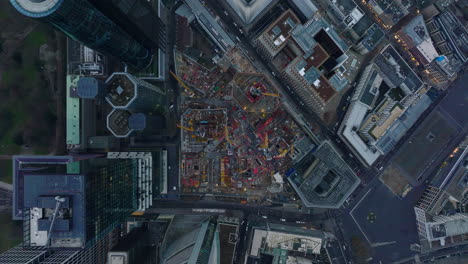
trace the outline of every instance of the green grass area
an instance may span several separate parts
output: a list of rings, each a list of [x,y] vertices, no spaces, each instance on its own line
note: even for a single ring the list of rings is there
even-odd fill
[[[12,161],[10,160],[0,160],[0,181],[1,181],[12,184]]]
[[[22,239],[21,222],[16,220],[16,222],[11,219],[11,211],[5,212],[0,212],[0,253],[1,253],[21,243]]]
[[[49,117],[56,115],[55,99],[42,75],[42,63],[39,58],[39,51],[41,46],[46,43],[53,46],[54,42],[54,32],[48,27],[38,26],[30,33],[13,54],[12,59],[5,62],[9,63],[7,70],[2,73],[2,81],[0,84],[0,99],[2,103],[0,106],[0,111],[12,113],[12,117],[5,126],[0,125],[3,129],[0,132],[0,154],[19,154],[21,150],[21,146],[15,144],[14,139],[25,135],[27,131],[36,131],[32,134],[28,134],[29,142],[17,143],[30,145],[32,153],[45,154],[49,153],[50,142],[53,141],[55,122]],[[5,119],[0,118],[0,122],[5,122]]]
[[[47,38],[47,33],[42,31],[36,30],[32,32],[31,32],[27,38],[25,40],[25,46],[36,47],[38,47],[42,45],[47,43],[48,39]]]

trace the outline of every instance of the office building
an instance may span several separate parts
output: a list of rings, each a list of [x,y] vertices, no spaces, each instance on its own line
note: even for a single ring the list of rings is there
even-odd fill
[[[254,24],[259,21],[264,14],[268,12],[270,8],[274,6],[279,0],[226,0],[227,4],[234,12],[236,16],[238,21],[242,22],[242,27],[247,30],[251,29]]]
[[[248,241],[248,245],[246,257],[243,263],[247,264],[260,263],[329,263],[329,257],[326,248],[326,244],[334,237],[331,234],[317,230],[311,230],[295,227],[269,223],[265,226],[258,224],[252,227],[252,231]]]
[[[436,64],[446,73],[449,79],[453,79],[456,77],[456,73],[460,70],[465,62],[468,61],[468,31],[449,8],[441,13],[428,18],[426,22],[427,28],[436,50],[442,56],[436,59]]]
[[[306,155],[291,168],[286,172],[286,176],[289,182],[300,198],[304,206],[311,208],[340,208],[346,200],[357,187],[360,183],[360,180],[346,163],[339,155],[329,142],[324,142],[317,148],[315,148]]]
[[[454,152],[451,159],[455,161],[454,164],[446,168],[444,173],[435,177],[418,202],[417,207],[432,215],[436,215],[445,214],[451,211],[457,211],[463,213],[467,213],[466,206],[468,203],[468,161],[467,148],[458,147]]]
[[[76,90],[78,97],[79,97],[83,99],[103,99],[106,93],[106,90],[105,83],[101,80],[91,77],[83,77],[78,80],[77,85],[77,92]]]
[[[225,52],[234,47],[235,47],[235,43],[233,40],[218,22],[211,12],[199,1],[185,0],[183,5],[179,8],[178,14],[182,15],[188,18],[190,18],[189,21],[195,19],[217,47],[222,51]]]
[[[69,0],[65,1],[61,0],[11,0],[10,2],[19,12],[28,17],[35,18],[48,24],[72,38],[78,40],[88,47],[99,52],[113,56],[130,65],[138,69],[146,68],[151,63],[153,50],[152,47],[148,46],[132,37],[129,33],[131,30],[125,30],[108,17],[101,12],[87,0]]]
[[[423,88],[423,83],[393,47],[389,45],[382,50],[375,58],[373,62],[363,70],[344,118],[337,133],[362,162],[365,166],[370,166],[381,156],[389,152],[429,106],[431,101],[427,95],[418,92]]]
[[[220,256],[212,255],[217,253],[211,248],[215,246],[214,240],[217,224],[216,217],[194,216],[185,216],[181,217],[176,217],[172,222],[168,228],[163,246],[161,248],[161,264],[174,264],[185,263],[189,264],[204,263],[217,263],[215,262],[209,262],[220,258],[218,257]]]
[[[427,251],[436,250],[442,247],[450,247],[468,243],[468,204],[468,149],[463,143],[452,152],[450,164],[442,169],[440,174],[435,177],[423,194],[414,208],[420,241],[421,251]]]
[[[327,14],[330,20],[332,21],[342,29],[345,30],[349,28],[354,26],[364,16],[364,12],[357,5],[354,0],[327,0],[323,3],[325,3],[324,9],[328,10]]]
[[[118,241],[120,224],[134,211],[143,211],[152,205],[152,157],[150,153],[114,152],[106,154],[81,154],[65,156],[14,156],[13,161],[13,219],[23,221],[23,241],[21,245],[22,250],[15,248],[0,255],[0,260],[11,260],[11,262],[0,262],[7,263],[45,263],[76,263],[106,263],[108,250]],[[24,262],[13,262],[20,259]]]
[[[310,110],[321,116],[326,110],[327,103],[350,83],[348,76],[353,69],[342,66],[349,58],[347,45],[328,22],[319,15],[315,16],[303,25],[299,19],[291,10],[287,10],[261,34],[255,39],[255,44],[262,55],[269,59],[292,89],[299,95]]]
[[[436,84],[447,82],[448,80],[447,76],[441,67],[437,67],[437,64],[434,60],[439,57],[439,55],[434,46],[428,31],[422,15],[418,15],[403,28],[395,34],[396,40],[401,43],[406,52],[403,53],[403,57],[411,61],[418,68],[426,74],[429,80]]]
[[[160,16],[161,6],[160,0],[153,0],[149,1],[145,0],[136,0],[132,1],[124,0],[87,0],[107,17],[109,18],[135,39],[148,47],[165,51],[166,47],[166,27]]]
[[[93,77],[99,77],[103,76],[107,74],[108,64],[108,57],[101,53],[87,47],[81,43],[71,38],[67,38],[67,74],[70,75],[88,76]]]
[[[19,255],[24,262],[19,263],[56,263],[97,263],[105,263],[108,249],[115,242],[119,224],[134,211],[145,205],[145,196],[140,194],[141,190],[137,190],[137,186],[143,178],[138,159],[117,159],[100,154],[83,154],[66,156],[14,156],[13,161],[13,183],[14,187],[13,202],[13,219],[23,221],[23,235],[22,250],[13,249],[4,253],[0,257],[12,261]]]
[[[119,227],[116,227],[89,248],[82,250],[63,249],[57,250],[58,249],[40,247],[36,249],[25,249],[22,244],[19,245],[1,254],[0,255],[0,263],[17,264],[95,264],[107,264],[107,252],[117,243],[120,231]]]
[[[134,227],[129,233],[125,235],[123,239],[118,242],[108,253],[108,264],[148,264],[152,264],[149,261],[151,253],[150,251],[152,250],[156,251],[156,249],[152,249],[151,247],[147,247],[148,235],[148,231],[146,227],[140,226],[142,227]]]
[[[156,110],[165,106],[166,95],[165,91],[158,87],[124,72],[115,72],[106,80],[107,92],[106,100],[114,109],[138,111],[148,112]]]

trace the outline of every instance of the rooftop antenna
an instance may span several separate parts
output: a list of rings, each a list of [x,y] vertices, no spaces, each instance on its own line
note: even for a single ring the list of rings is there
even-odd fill
[[[57,213],[61,203],[65,202],[66,199],[63,197],[57,196],[55,197],[56,203],[56,204],[52,219],[49,229],[49,231],[47,237],[47,247],[50,247],[51,238],[51,234],[56,217]]]

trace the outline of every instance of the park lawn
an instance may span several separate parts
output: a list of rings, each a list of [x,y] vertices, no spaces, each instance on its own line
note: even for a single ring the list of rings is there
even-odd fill
[[[17,245],[22,242],[21,231],[21,221],[13,221],[11,218],[11,214],[10,210],[5,212],[0,212],[0,230],[3,230],[0,233],[0,254],[5,251]]]
[[[0,181],[6,182],[7,183],[12,184],[12,161],[10,160],[0,160]]]

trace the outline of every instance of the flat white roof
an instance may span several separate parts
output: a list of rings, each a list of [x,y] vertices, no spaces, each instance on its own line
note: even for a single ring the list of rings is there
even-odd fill
[[[311,249],[314,254],[320,254],[321,249],[322,245],[322,238],[315,237],[309,236],[292,234],[283,232],[255,229],[250,254],[252,256],[259,256],[259,250],[265,246],[262,242],[266,243],[271,247],[276,248],[280,248],[292,250],[290,247],[291,243],[286,242],[291,242],[295,239],[301,239],[301,246],[305,249]]]
[[[45,12],[51,9],[56,5],[59,0],[45,0],[40,2],[29,0],[16,0],[16,1],[21,7],[30,12],[36,13],[40,13]]]

